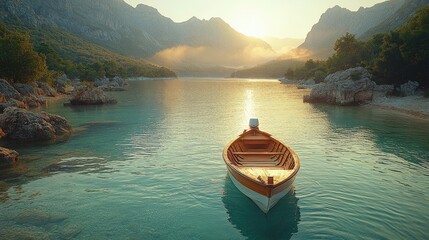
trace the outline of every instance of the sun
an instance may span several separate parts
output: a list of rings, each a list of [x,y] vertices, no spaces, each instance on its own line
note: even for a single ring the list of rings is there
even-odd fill
[[[269,26],[266,26],[265,21],[261,16],[257,14],[247,13],[243,13],[230,21],[231,26],[237,31],[245,35],[258,38],[262,38],[267,36],[268,35],[267,28]]]

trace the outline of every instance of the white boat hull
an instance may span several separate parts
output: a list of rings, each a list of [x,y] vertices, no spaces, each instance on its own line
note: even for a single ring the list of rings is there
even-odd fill
[[[292,178],[288,181],[292,181],[291,182],[288,187],[283,190],[280,192],[270,197],[265,196],[254,191],[246,187],[234,178],[230,172],[228,170],[228,174],[230,178],[236,187],[244,194],[252,200],[253,200],[256,205],[265,213],[269,213],[268,212],[272,207],[276,205],[278,201],[282,198],[290,191],[293,184],[292,184],[295,178],[295,177]]]

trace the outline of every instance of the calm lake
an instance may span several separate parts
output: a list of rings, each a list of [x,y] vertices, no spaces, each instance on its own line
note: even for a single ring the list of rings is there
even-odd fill
[[[52,145],[6,145],[20,152],[21,161],[14,169],[0,171],[0,239],[33,237],[39,239],[303,239],[429,239],[429,121],[369,107],[338,107],[303,103],[302,97],[307,91],[269,80],[195,79],[131,81],[127,91],[110,93],[118,99],[117,105],[68,107],[59,102],[50,105],[45,111],[65,116],[77,131],[69,140]],[[249,117],[258,116],[261,129],[290,145],[301,158],[301,168],[295,181],[294,191],[281,200],[268,214],[264,214],[253,202],[237,190],[229,178],[222,157],[223,146],[247,128]]]

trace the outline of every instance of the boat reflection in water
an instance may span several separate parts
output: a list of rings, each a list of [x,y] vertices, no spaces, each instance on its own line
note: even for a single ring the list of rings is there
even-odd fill
[[[293,234],[294,233],[298,232],[298,223],[300,220],[300,212],[297,204],[299,199],[295,197],[294,188],[284,197],[283,197],[271,211],[267,213],[263,213],[253,202],[253,201],[240,192],[234,185],[229,176],[226,176],[223,196],[222,200],[229,216],[229,220],[234,227],[240,231],[243,236],[252,239],[290,239]]]

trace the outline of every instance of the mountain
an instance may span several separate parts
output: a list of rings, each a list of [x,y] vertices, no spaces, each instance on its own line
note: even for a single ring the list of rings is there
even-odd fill
[[[332,55],[334,51],[333,48],[336,40],[348,32],[354,34],[359,40],[366,40],[374,34],[379,33],[384,33],[396,29],[408,21],[418,9],[429,4],[429,0],[391,0],[374,5],[375,6],[368,8],[361,7],[359,10],[354,12],[347,9],[336,6],[327,10],[320,18],[319,22],[314,25],[303,43],[299,47],[288,52],[276,60],[247,69],[243,69],[239,71],[232,73],[232,77],[244,77],[249,78],[254,77],[267,78],[283,76],[289,67],[295,67],[298,62],[311,58],[316,59],[323,59]]]
[[[380,33],[392,30],[403,24],[422,6],[429,4],[429,0],[392,0],[380,3],[368,8],[361,7],[358,11],[351,11],[347,9],[336,6],[327,10],[320,18],[319,22],[314,25],[303,43],[298,47],[312,51],[315,58],[324,58],[333,54],[333,47],[336,40],[348,32],[355,35],[360,39],[368,38],[375,33]]]
[[[278,53],[283,54],[281,53],[286,53],[291,50],[297,47],[303,43],[304,41],[304,39],[292,38],[283,38],[271,37],[263,38],[263,40],[269,44],[273,49],[275,51]]]
[[[273,54],[271,47],[264,41],[238,33],[220,18],[213,18],[209,20],[201,20],[194,17],[185,22],[175,23],[171,19],[160,14],[157,9],[141,4],[134,8],[121,0],[1,0],[0,5],[0,19],[8,25],[18,25],[33,29],[56,29],[69,33],[120,54],[140,58],[147,58],[160,64],[175,66],[192,63],[196,65],[211,66],[225,64],[229,66],[235,66],[250,65],[260,61],[261,57],[266,59]],[[169,57],[174,55],[176,59]]]
[[[359,35],[358,37],[365,40],[369,38],[373,35],[379,33],[384,33],[398,28],[409,20],[414,14],[417,10],[426,5],[429,5],[429,0],[412,0],[404,3],[401,8],[397,10],[395,14],[392,15],[376,26]]]

